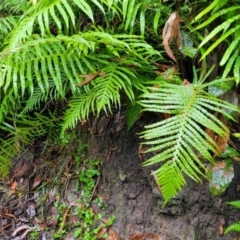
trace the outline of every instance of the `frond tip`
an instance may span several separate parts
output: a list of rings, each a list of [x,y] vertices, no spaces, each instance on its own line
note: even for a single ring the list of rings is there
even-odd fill
[[[214,114],[216,112],[221,113],[226,116],[230,117],[228,113],[222,109],[231,109],[235,111],[239,111],[237,107],[226,102],[220,100],[204,91],[205,84],[191,84],[183,86],[165,83],[158,88],[150,89],[149,93],[143,94],[140,103],[146,111],[149,111],[172,114],[172,117],[156,123],[146,126],[146,130],[140,134],[145,140],[144,144],[151,145],[147,152],[155,152],[155,155],[144,163],[145,166],[161,162],[163,163],[162,167],[155,172],[162,190],[162,193],[165,200],[165,205],[186,183],[183,174],[197,181],[201,181],[200,176],[204,176],[204,171],[205,167],[200,158],[200,156],[209,161],[213,162],[212,152],[215,153],[218,151],[218,146],[214,141],[205,131],[205,129],[210,129],[220,136],[224,136],[228,129]]]

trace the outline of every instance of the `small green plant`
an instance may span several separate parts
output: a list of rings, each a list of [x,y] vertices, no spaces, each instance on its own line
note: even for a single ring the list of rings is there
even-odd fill
[[[240,221],[238,221],[234,223],[227,227],[227,228],[224,233],[225,234],[226,234],[232,231],[240,232]],[[227,204],[237,208],[238,209],[240,209],[240,200],[236,200],[238,201],[232,201],[227,203]]]
[[[101,228],[107,228],[113,224],[115,218],[114,216],[110,217],[107,221],[102,219],[102,215],[94,211],[91,205],[91,202],[95,204],[100,208],[104,207],[104,201],[98,197],[94,198],[94,189],[96,185],[96,178],[100,176],[99,167],[101,161],[99,160],[86,159],[86,153],[85,151],[86,145],[79,141],[79,145],[76,151],[74,158],[76,169],[75,173],[77,174],[76,189],[78,191],[80,191],[81,195],[76,204],[70,207],[64,204],[59,202],[58,197],[55,205],[58,210],[57,220],[58,222],[58,230],[54,234],[54,239],[61,239],[65,237],[65,234],[71,230],[71,226],[65,225],[66,219],[66,215],[73,215],[79,219],[74,225],[75,229],[74,234],[74,238],[76,239],[93,240],[97,239],[97,235],[98,235]],[[63,139],[67,140],[66,144],[71,144],[72,140],[67,134]],[[107,232],[100,237],[103,238],[107,237]]]
[[[38,229],[35,230],[29,233],[29,238],[27,239],[31,240],[40,239],[40,230]]]
[[[100,225],[99,223],[101,218],[102,218],[101,214],[95,213],[90,205],[95,184],[95,180],[94,178],[100,174],[98,167],[101,161],[97,160],[91,160],[85,159],[82,163],[82,165],[78,174],[78,179],[76,187],[78,190],[80,187],[82,196],[79,200],[79,207],[76,209],[78,217],[82,220],[77,224],[77,229],[74,234],[74,237],[80,239],[92,240],[96,239],[98,233],[100,229]],[[94,201],[100,206],[103,204],[100,198],[96,198]],[[81,161],[81,158],[77,157],[75,159],[77,165],[79,165]]]

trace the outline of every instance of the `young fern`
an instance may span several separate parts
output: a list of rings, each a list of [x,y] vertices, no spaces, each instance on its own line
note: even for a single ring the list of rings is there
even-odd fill
[[[155,164],[160,162],[163,164],[159,169],[155,171],[159,181],[164,199],[164,205],[187,183],[184,178],[184,174],[199,182],[201,181],[200,176],[204,176],[204,171],[205,167],[200,157],[199,152],[204,159],[213,162],[212,153],[218,153],[218,146],[214,141],[205,131],[205,129],[210,129],[220,136],[224,136],[227,131],[227,127],[215,117],[214,113],[218,112],[229,118],[233,118],[224,109],[230,109],[234,111],[239,111],[237,107],[219,99],[211,95],[204,90],[207,86],[213,85],[221,81],[214,81],[208,84],[200,84],[195,81],[195,83],[183,86],[162,82],[158,88],[149,88],[149,92],[142,95],[142,99],[140,103],[143,107],[144,111],[147,111],[172,114],[173,116],[162,121],[146,126],[146,130],[141,133],[141,136],[144,140],[143,144],[151,145],[146,152],[155,152],[155,155],[145,162],[144,166]]]

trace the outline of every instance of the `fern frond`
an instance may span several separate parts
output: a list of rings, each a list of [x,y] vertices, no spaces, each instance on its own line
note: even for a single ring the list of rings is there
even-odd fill
[[[23,152],[25,146],[31,144],[32,139],[37,137],[44,136],[48,137],[49,139],[55,137],[56,140],[59,135],[59,128],[58,124],[60,119],[56,117],[49,111],[47,115],[43,115],[35,112],[35,117],[31,117],[23,114],[21,117],[16,117],[14,124],[11,124],[12,118],[7,117],[5,122],[1,123],[0,129],[5,132],[5,137],[0,139],[0,174],[5,177],[11,165],[11,159],[16,156]],[[58,134],[55,133],[58,131]]]
[[[74,5],[79,8],[84,14],[90,18],[93,23],[94,19],[92,9],[87,1],[83,0],[73,0],[73,4],[73,5],[70,5],[68,0],[54,0],[50,1],[46,0],[42,0],[37,2],[37,3],[28,9],[22,17],[20,22],[14,30],[10,33],[5,42],[5,45],[7,45],[7,48],[13,48],[20,44],[26,38],[33,33],[33,28],[35,24],[39,24],[38,25],[41,31],[42,36],[46,34],[46,32],[50,33],[49,26],[51,22],[54,22],[60,31],[63,29],[62,22],[68,30],[71,22],[71,26],[75,26],[75,15],[73,11],[73,6]],[[96,6],[100,7],[101,11],[104,11],[100,4],[98,4],[93,0],[91,2],[95,3],[95,7]]]
[[[145,139],[144,144],[152,145],[146,152],[156,152],[156,155],[145,162],[144,165],[149,165],[161,162],[166,162],[160,169],[156,171],[158,178],[166,204],[168,200],[174,196],[185,184],[183,173],[197,181],[200,181],[199,175],[204,175],[202,170],[205,168],[197,153],[200,152],[203,157],[209,161],[214,161],[210,152],[217,153],[218,147],[216,143],[211,139],[205,131],[205,128],[213,130],[220,136],[224,136],[227,131],[227,127],[219,120],[215,117],[214,112],[219,112],[229,117],[229,116],[223,109],[229,108],[239,112],[237,107],[214,97],[205,92],[202,85],[192,84],[182,86],[166,83],[157,88],[149,88],[149,93],[143,94],[140,103],[146,111],[166,113],[174,114],[175,116],[157,123],[147,126],[145,131],[141,133],[141,138]]]
[[[131,81],[137,78],[136,77],[135,73],[126,67],[121,65],[117,63],[111,63],[106,67],[101,70],[104,76],[99,76],[90,83],[91,87],[89,92],[85,93],[80,93],[80,97],[74,97],[69,103],[69,108],[66,112],[63,125],[63,131],[70,127],[71,128],[75,127],[79,120],[85,120],[89,117],[90,111],[97,115],[103,110],[108,114],[111,110],[113,106],[117,107],[117,108],[121,106],[120,95],[122,89],[130,101],[134,102],[134,93],[133,93]]]
[[[221,36],[202,54],[201,60],[203,59],[211,52],[222,42],[229,39],[231,43],[226,50],[225,54],[224,54],[220,63],[221,66],[226,65],[223,75],[223,79],[233,69],[233,74],[237,83],[239,83],[240,79],[239,66],[240,59],[238,59],[239,48],[240,42],[239,34],[240,27],[237,23],[240,18],[240,16],[237,11],[240,7],[238,6],[234,6],[216,11],[213,15],[201,24],[196,27],[197,30],[209,25],[212,21],[225,14],[227,14],[231,17],[227,18],[225,17],[226,20],[219,25],[206,36],[206,38],[202,40],[201,45],[200,43],[199,48],[201,48],[220,32],[223,32]],[[201,18],[207,12],[202,12],[197,19]],[[214,9],[223,7],[224,6],[214,5]]]
[[[227,202],[227,204],[237,208],[240,209],[240,201],[230,201],[232,202]]]
[[[28,6],[28,1],[26,0],[17,1],[15,0],[8,0],[6,1],[1,1],[0,4],[0,9],[10,10],[12,12],[17,14],[21,14],[25,11],[27,10]]]
[[[63,118],[62,132],[69,128],[74,128],[80,120],[86,120],[91,112],[95,113],[96,109],[95,102],[96,104],[96,97],[97,93],[93,91],[88,92],[90,93],[81,94],[80,96],[75,96],[70,100],[68,104],[68,108],[65,113],[64,120]]]
[[[60,35],[56,37],[50,36],[47,38],[41,38],[37,35],[33,35],[26,43],[19,46],[11,51],[4,51],[0,57],[0,65],[4,74],[0,75],[0,84],[5,82],[4,91],[6,91],[9,87],[13,88],[16,96],[18,95],[19,86],[21,88],[22,96],[25,94],[25,88],[27,88],[32,95],[35,84],[34,82],[36,78],[37,84],[44,93],[45,91],[43,84],[45,84],[48,89],[49,74],[54,81],[60,96],[63,96],[62,79],[65,75],[69,80],[69,86],[74,92],[76,89],[76,85],[80,80],[79,74],[85,73],[89,71],[94,72],[96,68],[96,61],[92,61],[85,57],[95,51],[95,49],[102,45],[115,47],[115,52],[120,52],[117,54],[130,54],[135,58],[140,58],[147,62],[147,58],[156,55],[160,55],[151,46],[144,42],[141,37],[120,35],[113,36],[103,32],[85,32],[71,37]]]
[[[223,23],[212,31],[202,42],[199,46],[199,48],[201,47],[208,42],[212,38],[220,31],[224,29],[226,30],[232,22],[238,19],[240,19],[240,15],[238,15],[234,17]],[[228,31],[219,37],[206,51],[203,55],[202,54],[201,60],[207,56],[210,52],[223,41],[227,39],[230,35],[234,33],[238,30],[240,29],[240,26],[236,25],[238,26],[236,26],[232,28]]]
[[[139,119],[141,115],[142,107],[138,102],[133,103],[135,104],[130,103],[127,108],[125,112],[127,124],[128,130],[130,130],[134,123]]]
[[[235,231],[240,232],[240,222],[238,222],[240,221],[236,222],[227,227],[224,233],[224,234],[228,233],[232,231]],[[232,206],[238,209],[240,209],[240,201],[238,200],[236,201],[227,202],[227,204]]]
[[[232,231],[235,231],[240,232],[240,221],[238,222],[236,222],[227,227],[225,231],[224,230],[224,234],[228,233]]]
[[[198,14],[194,19],[194,21],[198,21],[200,19],[206,14],[212,10],[219,4],[219,0],[214,0],[211,4]]]
[[[209,25],[212,22],[217,18],[220,16],[225,15],[223,14],[228,14],[230,12],[235,11],[240,8],[240,6],[233,6],[235,7],[230,7],[225,9],[221,9],[221,10],[217,12],[212,15],[205,21],[201,24],[197,26],[196,27],[195,29],[197,30]],[[193,22],[194,22],[198,20],[203,16],[197,15],[201,17],[200,18],[198,17],[194,18]],[[206,14],[206,12],[202,12],[205,14]],[[216,7],[216,6],[217,5],[213,6]]]

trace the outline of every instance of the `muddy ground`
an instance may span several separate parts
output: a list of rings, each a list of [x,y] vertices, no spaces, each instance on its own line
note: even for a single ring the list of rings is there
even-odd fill
[[[144,120],[140,121],[129,131],[125,131],[124,120],[118,121],[113,118],[109,120],[104,117],[105,125],[100,126],[101,120],[94,128],[80,128],[76,130],[81,140],[87,143],[87,158],[92,159],[98,159],[102,160],[101,173],[94,196],[100,197],[106,201],[106,208],[100,211],[106,220],[113,215],[117,218],[111,228],[115,231],[121,240],[157,240],[156,236],[160,240],[237,240],[239,236],[235,233],[224,235],[223,231],[230,224],[240,219],[240,211],[226,205],[226,201],[234,200],[240,198],[239,178],[240,166],[235,162],[235,177],[226,192],[220,197],[211,197],[207,181],[203,180],[203,184],[197,184],[188,178],[188,184],[181,193],[169,202],[166,207],[162,209],[163,199],[151,174],[153,167],[142,167],[142,163],[148,156],[139,153],[140,143],[138,133],[143,129]],[[73,176],[72,171],[75,167],[70,157],[59,155],[59,149],[48,151],[42,154],[43,150],[41,144],[35,143],[29,147],[21,156],[13,160],[13,167],[7,180],[1,182],[0,197],[0,239],[12,239],[16,240],[23,239],[30,239],[28,231],[32,230],[36,225],[42,229],[36,239],[46,240],[53,239],[53,232],[57,231],[58,226],[54,219],[58,214],[54,203],[57,198],[59,202],[70,202],[73,206],[80,193],[74,190],[74,177],[70,178],[67,176]],[[72,230],[60,239],[74,240]],[[61,191],[61,200],[57,197],[53,185],[58,186]],[[71,150],[71,155],[77,149],[73,146]],[[15,181],[19,187],[12,188]],[[117,238],[110,238],[107,240],[117,240]],[[47,183],[55,179],[56,182]]]
[[[142,128],[141,120],[138,126],[135,126],[131,131],[107,132],[100,136],[96,136],[89,138],[89,144],[88,153],[89,157],[94,159],[99,158],[103,160],[101,180],[97,190],[99,194],[105,194],[108,200],[108,207],[106,213],[109,215],[114,214],[116,217],[113,227],[122,239],[126,239],[127,234],[146,233],[153,233],[158,235],[160,240],[216,240],[220,239],[225,240],[230,240],[237,239],[238,235],[234,233],[225,235],[223,233],[224,229],[230,224],[240,219],[240,211],[228,207],[225,202],[230,200],[239,199],[239,194],[237,190],[240,180],[239,176],[240,170],[239,165],[235,162],[235,176],[231,184],[224,195],[220,197],[211,197],[208,186],[208,182],[203,180],[203,184],[196,183],[188,178],[188,184],[181,193],[169,202],[166,208],[162,208],[163,200],[161,195],[151,174],[151,168],[142,167],[142,162],[146,156],[139,156],[139,142],[138,133]]]

